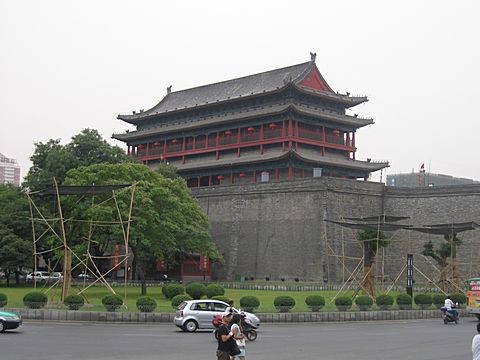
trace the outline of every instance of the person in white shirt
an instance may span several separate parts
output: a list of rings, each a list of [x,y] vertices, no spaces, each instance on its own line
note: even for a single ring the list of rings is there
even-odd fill
[[[480,323],[478,323],[477,326],[477,334],[473,337],[472,344],[472,348],[473,360],[480,360]]]
[[[458,318],[458,312],[456,309],[456,304],[451,300],[451,296],[447,296],[446,300],[445,298],[445,302],[444,306],[446,307],[447,311],[451,313],[453,315]]]

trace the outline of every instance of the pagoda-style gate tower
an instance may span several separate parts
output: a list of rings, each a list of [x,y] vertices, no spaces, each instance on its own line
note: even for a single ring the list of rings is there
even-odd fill
[[[136,126],[138,130],[120,134],[113,134],[113,138],[127,143],[128,153],[153,168],[164,160],[176,166],[179,172],[187,181],[188,186],[193,187],[299,179],[316,176],[329,176],[353,179],[367,179],[370,173],[389,166],[387,162],[360,161],[356,159],[355,133],[357,129],[374,123],[372,119],[366,119],[345,114],[347,109],[367,101],[367,97],[355,97],[334,92],[321,75],[315,63],[315,54],[311,54],[311,61],[283,68],[235,79],[175,92],[168,88],[166,96],[152,109],[128,115],[118,115],[119,119]]]

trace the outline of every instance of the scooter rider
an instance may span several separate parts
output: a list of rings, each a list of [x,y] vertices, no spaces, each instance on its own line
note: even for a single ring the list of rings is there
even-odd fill
[[[458,312],[456,309],[456,307],[458,304],[453,303],[449,294],[445,300],[445,301],[444,305],[448,312],[452,314],[455,318],[458,318]]]

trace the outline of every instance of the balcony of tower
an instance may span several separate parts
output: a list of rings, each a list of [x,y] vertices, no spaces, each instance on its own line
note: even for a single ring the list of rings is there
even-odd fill
[[[209,134],[201,135],[171,138],[167,140],[151,142],[144,144],[140,144],[131,150],[129,149],[130,154],[143,161],[156,160],[171,157],[187,156],[211,152],[221,152],[227,150],[237,149],[240,157],[241,149],[249,147],[258,147],[261,152],[263,146],[271,144],[280,144],[283,150],[288,150],[292,144],[302,143],[322,148],[331,148],[355,153],[356,149],[354,142],[355,133],[350,131],[343,131],[322,126],[317,128],[300,123],[296,121],[282,121],[262,124],[258,126],[252,126],[228,130],[217,131]]]

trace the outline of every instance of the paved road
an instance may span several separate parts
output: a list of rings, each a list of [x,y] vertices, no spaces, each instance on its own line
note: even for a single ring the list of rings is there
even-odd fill
[[[432,320],[399,322],[271,324],[263,324],[256,342],[247,343],[247,359],[276,360],[280,359],[363,360],[434,360],[471,359],[471,340],[476,331],[476,319],[463,319],[459,325],[443,325],[440,319]],[[85,324],[25,323],[18,331],[0,334],[0,360],[7,360],[133,360],[184,360],[215,359],[216,342],[210,330],[189,334],[178,331],[173,325]]]

